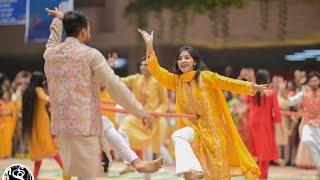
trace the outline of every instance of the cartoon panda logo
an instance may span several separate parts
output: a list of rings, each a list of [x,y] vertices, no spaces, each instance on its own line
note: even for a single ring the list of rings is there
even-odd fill
[[[25,165],[21,164],[14,164],[6,168],[6,169],[3,174],[2,177],[3,180],[34,180],[33,174],[31,172]]]

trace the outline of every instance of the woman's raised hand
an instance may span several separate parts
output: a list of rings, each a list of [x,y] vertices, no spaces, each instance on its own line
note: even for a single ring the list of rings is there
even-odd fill
[[[147,50],[146,53],[148,54],[152,54],[153,52],[153,31],[150,33],[152,34],[150,34],[143,30],[139,29],[138,30],[140,34],[141,34],[143,39],[144,39],[146,46]]]

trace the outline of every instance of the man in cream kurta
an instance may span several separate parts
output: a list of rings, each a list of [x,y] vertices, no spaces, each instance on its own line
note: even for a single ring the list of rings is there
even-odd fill
[[[134,115],[142,119],[145,123],[149,123],[152,118],[137,101],[132,94],[114,73],[112,69],[106,65],[105,57],[97,50],[84,44],[90,40],[90,26],[85,16],[75,12],[68,12],[64,14],[56,8],[55,10],[46,9],[49,15],[55,16],[50,27],[50,34],[44,55],[45,63],[44,67],[48,82],[49,94],[51,98],[51,112],[52,132],[57,138],[64,163],[66,174],[73,176],[78,176],[79,179],[93,179],[100,174],[101,170],[100,161],[99,157],[101,150],[102,124],[100,109],[100,87],[105,87],[112,98],[119,104],[125,108]],[[67,37],[65,41],[61,42],[62,27],[66,31]]]

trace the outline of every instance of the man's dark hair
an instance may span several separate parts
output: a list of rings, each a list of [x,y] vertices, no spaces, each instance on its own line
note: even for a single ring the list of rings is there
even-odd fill
[[[257,73],[256,74],[256,83],[259,84],[269,84],[270,82],[270,75],[269,71],[268,71],[264,69],[258,69]],[[259,92],[257,92],[255,96],[255,101],[259,107],[260,105],[261,107],[261,97],[265,98],[265,95],[263,95]]]
[[[69,11],[64,14],[63,22],[63,26],[67,36],[70,37],[78,37],[79,33],[80,33],[81,29],[89,27],[88,26],[88,21],[87,17],[80,13],[79,12]]]

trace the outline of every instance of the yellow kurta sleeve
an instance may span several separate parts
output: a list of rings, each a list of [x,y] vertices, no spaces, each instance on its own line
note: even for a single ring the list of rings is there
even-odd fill
[[[148,57],[147,58],[148,68],[150,71],[152,75],[157,81],[159,84],[167,88],[175,91],[178,80],[178,75],[171,73],[165,69],[161,67],[160,66],[159,64],[156,56],[155,53]]]
[[[219,74],[208,71],[203,71],[204,78],[209,82],[212,87],[219,89],[227,90],[228,91],[239,94],[251,95],[255,95],[256,91],[252,90],[251,86],[253,82],[249,82],[226,77],[224,76],[219,75]]]
[[[138,74],[133,74],[135,75],[131,75],[126,77],[122,77],[121,80],[130,90],[133,86],[133,83],[137,80]]]
[[[161,101],[158,107],[155,111],[158,112],[167,112],[168,108],[168,91],[167,89],[163,87],[159,87],[159,98]]]

